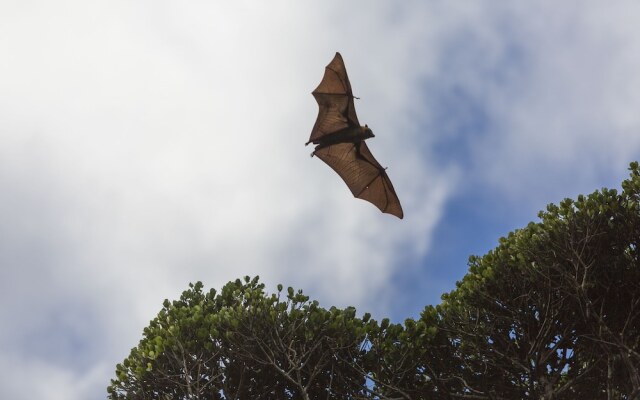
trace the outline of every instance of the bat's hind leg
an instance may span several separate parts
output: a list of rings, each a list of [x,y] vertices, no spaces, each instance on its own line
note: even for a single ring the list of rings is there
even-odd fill
[[[329,144],[325,143],[321,143],[317,145],[316,146],[314,150],[310,155],[312,157],[314,157],[316,152],[317,151],[321,149],[329,146]]]

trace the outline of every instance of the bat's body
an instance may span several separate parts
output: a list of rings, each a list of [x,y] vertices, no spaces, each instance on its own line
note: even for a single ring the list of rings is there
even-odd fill
[[[355,197],[371,202],[383,212],[403,218],[403,212],[398,198],[385,170],[375,159],[367,147],[365,140],[374,136],[368,126],[360,126],[355,112],[354,99],[344,63],[340,54],[336,53],[335,57],[326,68],[324,76],[318,87],[312,92],[319,106],[319,113],[308,143],[317,144],[312,155],[316,155],[338,173],[345,182]]]
[[[315,151],[328,146],[340,143],[357,143],[369,138],[374,137],[374,135],[370,129],[366,126],[364,127],[348,127],[334,133],[327,135],[322,138],[312,142],[317,145],[312,155],[315,155]]]

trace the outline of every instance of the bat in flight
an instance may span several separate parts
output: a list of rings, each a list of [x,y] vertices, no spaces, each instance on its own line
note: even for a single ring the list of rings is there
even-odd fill
[[[392,184],[384,168],[376,161],[364,141],[375,136],[367,125],[360,127],[354,106],[354,98],[344,62],[339,52],[327,66],[322,81],[312,93],[319,106],[319,113],[308,142],[317,145],[311,155],[319,158],[331,167],[344,181],[355,197],[371,202],[384,213],[388,213],[402,219],[403,211]]]

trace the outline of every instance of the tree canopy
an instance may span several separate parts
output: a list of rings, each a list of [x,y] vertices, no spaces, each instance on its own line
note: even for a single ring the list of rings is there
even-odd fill
[[[443,295],[441,305],[425,307],[419,318],[393,324],[386,317],[379,322],[366,313],[358,318],[354,309],[323,308],[299,291],[279,285],[274,294],[267,293],[257,277],[229,282],[219,293],[213,289],[205,293],[202,283],[191,284],[177,301],[165,301],[161,310],[144,330],[142,340],[116,369],[116,375],[107,390],[111,399],[323,399],[333,398],[392,399],[640,399],[640,269],[638,265],[640,232],[640,167],[632,162],[629,178],[622,183],[622,191],[603,189],[573,200],[567,199],[539,214],[540,221],[508,234],[489,254],[469,259],[469,271],[451,292]]]

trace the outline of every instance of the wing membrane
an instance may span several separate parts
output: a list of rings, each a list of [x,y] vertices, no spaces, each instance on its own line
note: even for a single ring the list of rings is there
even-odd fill
[[[334,59],[326,66],[324,75],[322,80],[318,86],[312,93],[318,103],[319,109],[319,113],[311,133],[308,144],[312,142],[317,143],[319,139],[348,127],[356,127],[360,126],[356,115],[351,86],[348,77],[345,65],[340,53],[336,53]]]
[[[365,200],[373,204],[383,212],[403,218],[403,211],[392,184],[385,170],[372,155],[364,141],[354,143],[339,143],[316,150],[314,154],[331,167],[344,181],[355,197]]]

